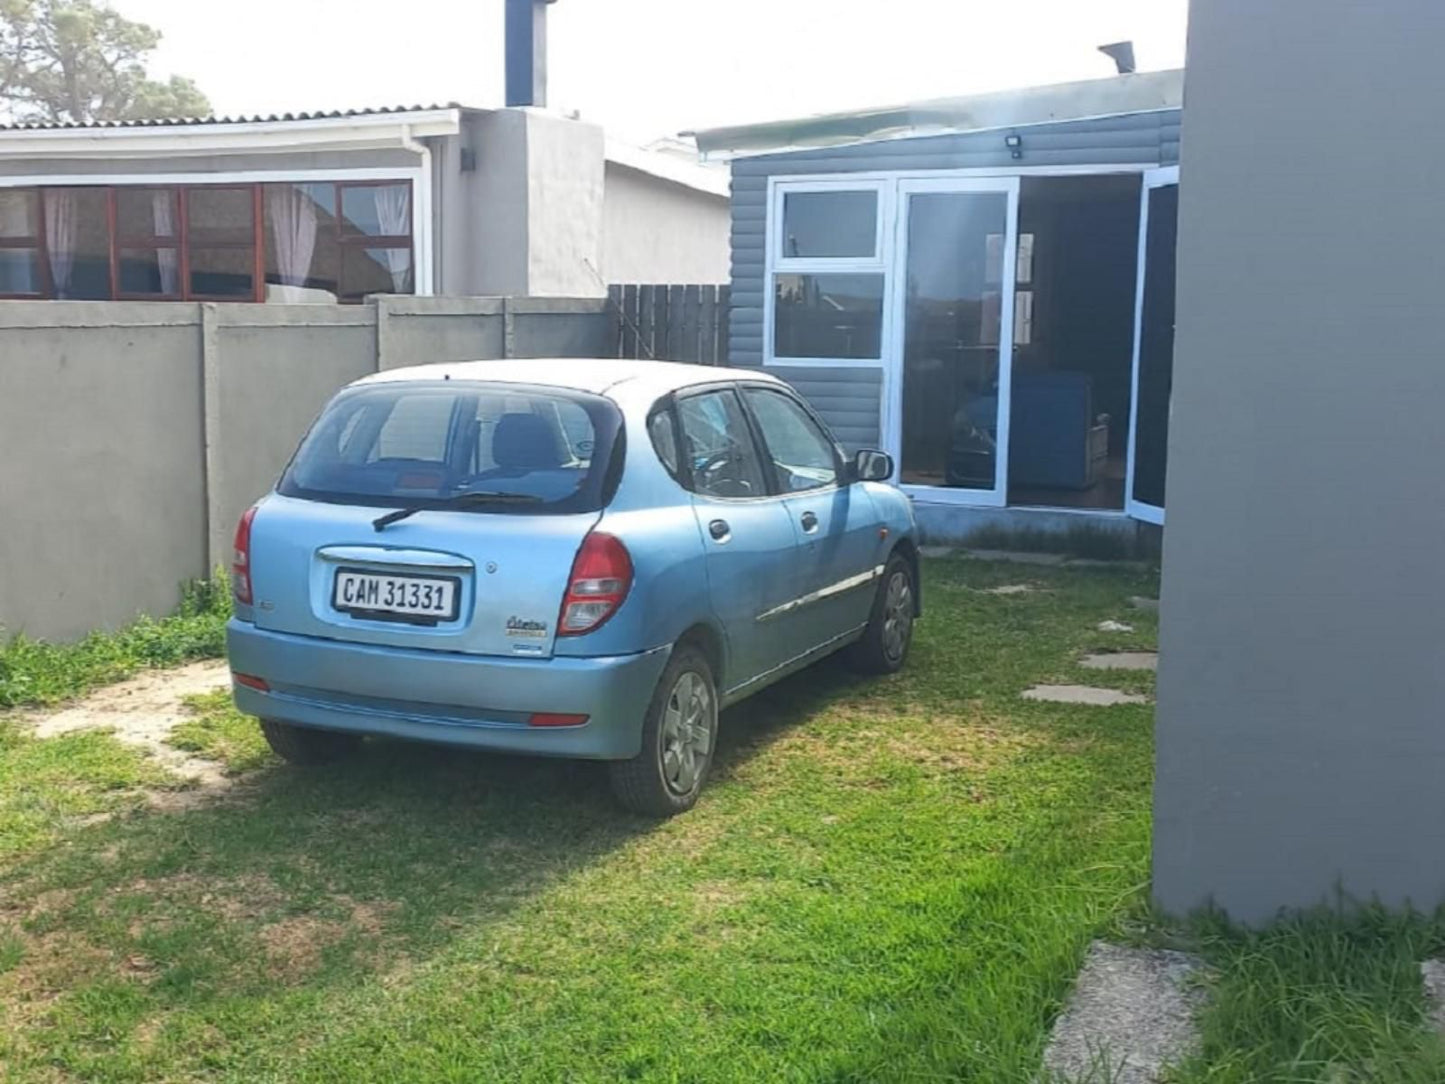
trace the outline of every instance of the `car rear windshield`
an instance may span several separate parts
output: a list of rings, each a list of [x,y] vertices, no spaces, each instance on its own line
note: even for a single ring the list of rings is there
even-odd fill
[[[432,508],[450,505],[488,513],[536,514],[596,511],[606,503],[618,472],[612,458],[620,439],[621,419],[616,406],[604,398],[574,391],[514,384],[452,381],[367,384],[342,392],[326,407],[299,448],[278,486],[280,494],[308,499],[379,506]],[[495,495],[494,503],[474,495]]]

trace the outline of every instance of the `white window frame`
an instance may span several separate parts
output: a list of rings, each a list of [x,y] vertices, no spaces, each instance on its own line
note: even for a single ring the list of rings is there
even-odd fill
[[[1143,309],[1148,268],[1147,263],[1150,199],[1153,190],[1179,185],[1180,172],[1178,164],[1145,171],[1142,179],[1140,212],[1131,370],[1130,420],[1127,443],[1125,489],[1125,513],[1135,519],[1161,526],[1165,523],[1165,508],[1137,500],[1134,495],[1137,446],[1137,433],[1140,410],[1139,395]]]
[[[764,327],[763,360],[765,366],[879,368],[884,365],[890,333],[888,298],[891,290],[892,236],[887,224],[891,221],[894,185],[889,178],[842,176],[828,178],[769,177],[763,288],[763,315]],[[780,356],[775,353],[775,274],[878,274],[884,279],[878,358],[829,358]],[[789,194],[870,190],[876,195],[875,251],[871,257],[783,257],[782,251],[784,197]]]
[[[1005,224],[1001,267],[996,419],[995,424],[995,472],[992,486],[987,489],[896,483],[905,494],[934,503],[987,507],[1006,507],[1012,409],[1012,382],[1019,208],[1021,185],[1018,176],[902,178],[897,187],[896,246],[900,260],[906,262],[907,235],[912,196],[924,194],[1001,195],[1006,199]],[[885,386],[883,441],[895,463],[895,478],[900,478],[903,464],[903,371],[906,346],[906,266],[901,268],[890,298],[895,336],[886,352],[890,359]]]
[[[899,389],[901,357],[895,344],[902,342],[893,324],[900,312],[899,259],[903,254],[898,248],[899,192],[904,182],[1057,176],[1145,175],[1171,167],[1155,162],[1025,166],[998,166],[939,169],[870,170],[853,172],[780,174],[768,176],[763,283],[763,366],[879,369],[881,374],[879,413],[880,445],[895,452],[901,448],[901,417],[891,406]],[[885,275],[882,356],[878,359],[832,359],[779,357],[774,354],[775,327],[773,275],[777,271],[881,272]],[[794,191],[858,190],[867,188],[879,190],[879,222],[883,235],[874,260],[780,259],[782,220],[781,192]],[[916,485],[907,489],[918,503],[997,508],[997,497],[979,501],[978,491]],[[1006,474],[1001,507],[1085,517],[1124,518],[1130,515],[1125,509],[1089,509],[1073,507],[1015,506],[1007,503]],[[1015,261],[1016,266],[1017,215],[1014,211]],[[1132,471],[1133,451],[1130,447],[1128,468]],[[1013,312],[1008,310],[1011,341]]]

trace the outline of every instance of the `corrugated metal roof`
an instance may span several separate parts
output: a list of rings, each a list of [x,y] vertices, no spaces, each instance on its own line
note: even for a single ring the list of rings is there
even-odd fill
[[[692,133],[703,156],[734,157],[929,135],[1013,128],[1045,123],[1181,108],[1184,76],[1182,69],[1117,75],[1107,78],[908,103],[903,105],[715,128]]]
[[[348,118],[392,114],[401,114],[465,108],[456,102],[443,104],[387,106],[341,110],[292,112],[263,115],[214,115],[190,118],[161,118],[141,120],[85,122],[22,122],[0,123],[0,132],[11,131],[84,130],[164,128],[206,125],[268,123]]]

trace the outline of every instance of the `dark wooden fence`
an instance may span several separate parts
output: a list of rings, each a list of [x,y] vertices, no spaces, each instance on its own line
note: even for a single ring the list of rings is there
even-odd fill
[[[616,357],[723,365],[728,358],[729,287],[713,285],[614,285],[609,288],[609,311],[612,317]]]

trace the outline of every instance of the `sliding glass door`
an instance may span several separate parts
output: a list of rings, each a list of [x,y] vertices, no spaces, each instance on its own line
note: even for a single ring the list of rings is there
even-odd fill
[[[1126,486],[1126,511],[1133,517],[1156,524],[1164,523],[1165,482],[1173,360],[1175,313],[1175,275],[1179,174],[1177,166],[1146,172],[1142,194],[1132,382],[1132,405]]]
[[[897,265],[902,273],[894,276],[893,295],[895,337],[889,365],[889,425],[902,486],[927,486],[930,500],[956,499],[972,504],[1003,505],[1006,498],[1018,195],[1017,177],[974,180],[903,180],[898,188]]]

